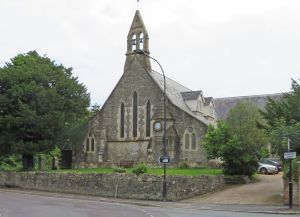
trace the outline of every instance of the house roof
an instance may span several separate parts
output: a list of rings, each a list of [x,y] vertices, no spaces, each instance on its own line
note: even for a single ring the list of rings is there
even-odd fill
[[[181,94],[184,100],[194,100],[198,99],[199,95],[202,94],[202,91],[189,91],[187,92],[181,92]]]
[[[182,85],[171,79],[167,77],[166,78],[166,95],[169,100],[176,106],[190,115],[207,125],[211,123],[210,122],[204,118],[195,115],[186,104],[184,101],[184,96],[183,98],[182,92],[189,92],[194,96],[192,93],[193,91]],[[152,70],[149,74],[158,85],[163,92],[164,88],[163,75],[153,70]]]
[[[238,103],[242,101],[246,101],[250,102],[254,104],[260,109],[264,109],[268,97],[272,98],[274,100],[278,100],[282,97],[283,93],[277,93],[275,94],[253,95],[249,96],[247,96],[229,97],[225,98],[214,98],[215,108],[216,113],[218,118],[221,119],[225,120],[227,117],[229,110],[233,107]]]
[[[206,97],[204,98],[205,100],[204,105],[207,106],[212,102],[213,98],[214,97]]]

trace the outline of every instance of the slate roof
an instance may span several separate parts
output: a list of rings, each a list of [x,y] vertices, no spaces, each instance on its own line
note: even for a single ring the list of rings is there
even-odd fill
[[[198,95],[202,94],[202,91],[189,91],[187,92],[181,92],[181,94],[184,100],[195,100],[200,96]]]
[[[204,97],[205,102],[204,103],[205,106],[208,106],[211,102],[213,99],[213,97]]]
[[[199,116],[194,115],[192,111],[189,108],[184,101],[184,97],[182,96],[182,92],[193,92],[193,91],[182,85],[171,79],[167,77],[166,78],[166,95],[169,100],[176,106],[190,115],[199,120],[203,123],[207,125],[211,122]],[[163,92],[164,86],[163,79],[163,75],[153,70],[149,73],[149,74],[158,85]]]
[[[215,110],[217,114],[218,119],[222,119],[225,120],[228,114],[229,110],[233,107],[239,102],[244,101],[248,101],[256,105],[258,108],[263,110],[266,104],[268,96],[274,100],[278,100],[282,97],[283,93],[278,93],[276,94],[266,94],[262,95],[242,96],[235,97],[219,98],[214,98],[215,108]]]

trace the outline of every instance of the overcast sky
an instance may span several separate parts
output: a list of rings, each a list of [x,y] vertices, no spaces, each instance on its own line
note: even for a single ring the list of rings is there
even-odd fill
[[[139,8],[150,38],[149,44],[151,55],[160,61],[167,76],[193,90],[202,90],[205,97],[211,96],[215,98],[224,97],[276,93],[290,91],[291,78],[300,79],[300,0],[294,0],[140,0]],[[0,0],[0,66],[18,54],[34,50],[42,55],[46,54],[50,58],[67,67],[73,67],[73,74],[79,77],[80,82],[86,85],[91,95],[92,103],[103,104],[122,74],[125,61],[126,45],[126,39],[137,5],[137,0]],[[160,71],[157,65],[153,61],[152,66],[155,71]]]

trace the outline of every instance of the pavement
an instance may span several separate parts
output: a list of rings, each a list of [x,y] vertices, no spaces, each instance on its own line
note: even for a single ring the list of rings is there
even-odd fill
[[[90,196],[74,194],[60,193],[48,192],[32,190],[28,190],[17,188],[0,188],[0,192],[9,192],[19,194],[28,194],[52,197],[66,198],[97,201],[102,202],[128,204],[140,206],[146,206],[166,208],[176,208],[202,210],[226,211],[253,213],[286,214],[300,214],[300,206],[294,206],[290,209],[287,205],[284,205],[282,193],[283,184],[282,178],[282,174],[278,174],[276,175],[262,175],[259,177],[260,181],[248,184],[240,185],[231,185],[220,191],[198,196],[184,200],[175,202],[150,201],[144,200],[125,199],[117,198],[109,198],[94,196]]]

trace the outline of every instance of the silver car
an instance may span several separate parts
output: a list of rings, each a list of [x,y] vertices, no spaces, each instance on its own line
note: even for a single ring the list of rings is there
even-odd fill
[[[262,174],[277,174],[278,172],[278,168],[276,166],[267,164],[259,163],[258,172]]]

